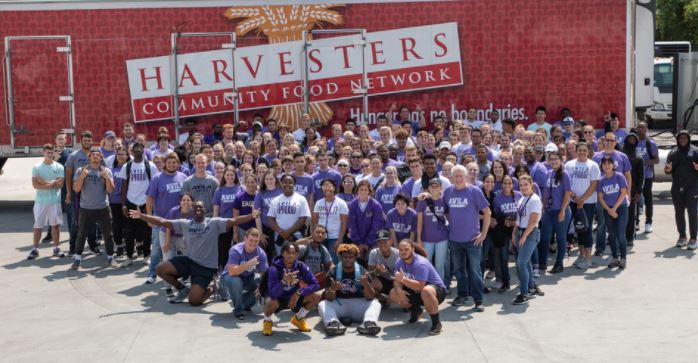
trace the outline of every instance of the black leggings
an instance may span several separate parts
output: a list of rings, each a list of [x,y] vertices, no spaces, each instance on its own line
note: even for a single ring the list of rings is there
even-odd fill
[[[652,194],[653,177],[644,179],[643,191],[643,195],[645,206],[645,223],[652,224],[653,214],[653,192]]]
[[[678,232],[680,238],[686,238],[686,227],[685,212],[688,211],[688,219],[690,239],[695,240],[698,233],[698,213],[697,209],[698,205],[698,191],[695,187],[691,190],[686,190],[678,187],[671,190],[672,199],[675,210],[675,218]]]
[[[120,246],[123,244],[124,232],[124,228],[125,218],[122,211],[122,204],[110,204],[110,207],[112,215],[112,231],[114,239],[114,243],[116,246]]]
[[[218,240],[218,268],[221,269],[225,267],[227,263],[230,249],[232,245],[233,235],[233,231],[232,229],[228,231],[219,235]]]
[[[127,257],[132,258],[134,253],[135,241],[137,240],[143,242],[143,257],[149,257],[150,253],[152,230],[147,223],[139,219],[127,218],[122,215],[126,221],[124,230],[126,245],[126,251]],[[133,210],[138,209],[143,213],[145,213],[145,204],[139,207],[129,202],[125,202],[128,210]]]

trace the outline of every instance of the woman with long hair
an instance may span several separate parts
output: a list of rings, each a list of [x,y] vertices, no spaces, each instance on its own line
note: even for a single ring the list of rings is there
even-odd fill
[[[347,203],[350,203],[356,196],[356,180],[353,175],[347,174],[343,176],[341,185],[339,190],[338,197],[343,200]]]
[[[124,179],[118,178],[114,178],[114,189],[112,193],[109,193],[109,200],[112,217],[112,230],[117,257],[124,253],[124,230],[125,218],[122,211],[123,202],[121,196],[121,186]],[[112,175],[119,175],[120,171],[129,160],[130,162],[130,157],[126,149],[122,147],[116,151],[113,165],[111,168]],[[115,263],[112,258],[111,264],[115,267]]]
[[[548,155],[548,161],[552,169],[549,172],[546,178],[546,183],[543,187],[543,198],[542,198],[544,209],[541,227],[541,242],[538,247],[538,263],[540,272],[546,270],[548,252],[553,232],[555,232],[557,245],[556,250],[556,257],[555,264],[549,273],[559,273],[563,271],[563,267],[562,263],[567,249],[567,234],[572,215],[569,205],[572,193],[569,174],[565,171],[562,162],[561,152],[553,152]]]
[[[386,214],[394,207],[393,198],[400,192],[401,186],[398,176],[397,169],[393,166],[389,166],[385,168],[385,181],[377,188],[375,197],[381,204],[384,214]]]
[[[219,181],[219,187],[215,190],[213,198],[213,217],[229,218],[233,218],[233,206],[237,195],[240,193],[241,189],[235,168],[234,166],[230,165],[224,168],[223,176]],[[232,230],[219,235],[218,244],[218,265],[220,269],[225,266],[227,262],[228,251],[231,246],[231,242],[233,238]]]
[[[256,228],[262,232],[261,242],[265,249],[269,263],[275,256],[276,250],[274,244],[276,236],[269,223],[267,217],[272,200],[283,193],[279,185],[279,181],[273,172],[267,172],[261,179],[261,184],[259,190],[255,196],[254,203],[254,209],[259,209],[261,213],[255,220]]]
[[[253,210],[255,197],[258,189],[258,184],[257,177],[253,174],[249,174],[242,179],[244,184],[244,189],[239,192],[236,196],[233,205],[233,217],[244,216],[250,214]],[[243,241],[247,230],[248,229],[255,226],[255,221],[253,220],[248,222],[233,226],[233,242],[236,243]]]
[[[512,234],[515,227],[516,217],[516,206],[518,201],[521,197],[521,193],[514,190],[513,176],[505,175],[502,181],[502,189],[495,193],[495,197],[493,202],[494,208],[494,217],[496,221],[496,225],[492,236],[495,252],[495,273],[500,284],[498,288],[499,293],[503,293],[509,290],[510,286],[510,277],[508,265],[509,259],[509,252]]]
[[[512,244],[518,252],[516,261],[519,280],[519,293],[512,303],[516,305],[527,303],[533,293],[542,297],[543,293],[535,283],[531,259],[534,251],[537,247],[540,237],[540,233],[538,225],[542,211],[542,203],[539,196],[534,193],[532,177],[524,174],[519,180],[522,197],[517,203],[517,214],[516,227],[512,235]]]

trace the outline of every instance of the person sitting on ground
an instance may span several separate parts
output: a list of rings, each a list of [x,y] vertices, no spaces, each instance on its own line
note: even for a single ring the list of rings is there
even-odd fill
[[[439,305],[446,297],[446,286],[435,269],[425,257],[426,253],[411,240],[403,239],[398,245],[400,260],[395,264],[394,287],[390,293],[390,299],[405,308],[410,309],[410,324],[418,321],[423,311],[422,306],[423,304],[431,318],[432,325],[428,334],[437,335],[441,333],[442,326],[440,322],[439,311]]]
[[[130,218],[139,219],[151,225],[163,226],[183,235],[187,248],[187,256],[176,256],[167,261],[161,262],[156,269],[156,274],[179,291],[170,303],[182,303],[186,297],[190,305],[195,306],[202,305],[214,291],[208,287],[211,281],[217,272],[218,248],[218,235],[224,233],[234,225],[247,222],[259,216],[259,210],[255,210],[249,215],[229,219],[205,217],[206,209],[203,201],[196,201],[193,207],[193,220],[182,219],[170,220],[145,214],[138,209],[128,211]],[[191,287],[186,286],[178,279],[191,277]]]
[[[377,232],[376,237],[376,244],[377,248],[373,249],[369,252],[368,263],[368,270],[371,271],[374,277],[372,285],[376,293],[376,298],[384,305],[389,303],[384,295],[389,295],[394,286],[393,279],[395,265],[399,257],[399,252],[397,248],[392,247],[390,231],[384,229]]]
[[[244,242],[236,244],[230,248],[229,255],[222,278],[222,282],[230,297],[234,306],[233,313],[235,317],[240,320],[244,319],[244,311],[250,311],[255,304],[256,291],[259,284],[260,274],[264,273],[268,268],[267,257],[265,252],[259,245],[261,236],[261,232],[255,228],[251,228],[246,231]]]
[[[296,243],[288,241],[281,246],[281,254],[274,259],[268,271],[267,282],[267,291],[260,291],[260,295],[267,298],[264,307],[263,335],[268,336],[272,335],[272,324],[271,315],[276,312],[286,309],[291,309],[294,314],[291,319],[291,323],[303,332],[311,332],[310,328],[305,320],[305,316],[318,304],[318,297],[313,293],[319,289],[319,284],[307,265],[298,260],[298,247]]]
[[[330,285],[325,292],[325,300],[319,303],[318,311],[325,327],[326,333],[330,336],[342,334],[347,330],[339,320],[363,321],[357,330],[360,334],[377,335],[382,329],[376,325],[381,309],[381,305],[375,298],[376,293],[372,287],[370,275],[358,263],[359,248],[353,244],[345,243],[338,246],[338,251],[341,261],[336,267],[335,271],[330,271],[328,278]]]

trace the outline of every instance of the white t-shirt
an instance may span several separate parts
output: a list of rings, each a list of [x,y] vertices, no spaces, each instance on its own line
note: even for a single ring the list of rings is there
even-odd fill
[[[536,193],[532,193],[530,197],[526,196],[521,197],[516,203],[517,211],[517,226],[520,228],[526,228],[528,224],[533,213],[538,213],[537,222],[541,221],[540,220],[542,211],[542,202],[540,198]]]
[[[272,200],[269,208],[268,217],[274,217],[278,225],[282,230],[286,230],[293,226],[301,217],[309,217],[311,216],[308,203],[306,199],[295,191],[292,196],[288,197],[282,194]]]
[[[181,133],[178,138],[178,145],[184,145],[189,137],[189,133],[187,132],[183,132],[185,133]]]
[[[592,181],[598,181],[600,178],[600,170],[598,164],[588,158],[584,163],[575,159],[568,161],[565,165],[565,170],[569,175],[571,184],[571,188],[574,196],[582,196],[589,187]],[[595,190],[589,198],[585,200],[585,204],[593,204],[597,203],[597,196]]]
[[[138,206],[143,206],[146,202],[146,193],[150,183],[145,170],[145,166],[143,161],[139,163],[131,161],[131,171],[127,194],[127,200],[132,203]],[[127,164],[123,166],[118,175],[119,179],[127,179]],[[158,173],[157,169],[153,163],[149,161],[150,171],[150,180]]]
[[[341,215],[348,215],[349,213],[348,206],[345,201],[335,196],[334,201],[329,202],[324,198],[316,201],[313,212],[318,214],[318,224],[326,227],[327,231],[328,239],[338,239],[341,226]]]

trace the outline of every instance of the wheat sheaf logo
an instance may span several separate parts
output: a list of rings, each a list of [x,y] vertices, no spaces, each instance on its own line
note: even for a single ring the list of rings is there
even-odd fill
[[[237,6],[228,8],[223,15],[228,19],[244,19],[235,26],[236,34],[241,37],[253,30],[257,29],[257,33],[264,33],[268,38],[270,44],[302,40],[303,31],[308,31],[325,23],[336,25],[343,25],[343,17],[340,13],[329,9],[344,6],[343,4],[326,4],[322,5],[294,5],[272,6]],[[305,112],[303,104],[273,106],[269,117],[281,121],[286,122],[291,130],[296,129],[300,123],[301,116]],[[327,104],[323,102],[310,103],[309,115],[313,118],[325,123],[332,119],[334,113]]]

